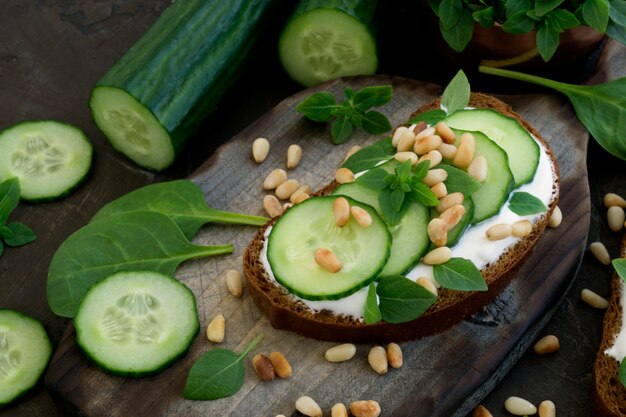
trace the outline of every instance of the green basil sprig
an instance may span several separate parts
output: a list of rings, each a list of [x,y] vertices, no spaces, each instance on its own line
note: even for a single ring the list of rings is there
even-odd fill
[[[626,258],[618,258],[612,260],[612,264],[619,277],[624,281],[626,282]]]
[[[329,122],[332,118],[331,133],[333,143],[338,144],[346,142],[351,136],[355,127],[362,129],[371,134],[381,134],[391,130],[391,126],[386,116],[380,112],[370,109],[374,107],[382,106],[391,100],[393,92],[391,85],[364,87],[355,93],[350,87],[344,90],[345,99],[341,102],[337,103],[334,96],[328,92],[319,92],[313,94],[298,104],[295,109],[311,120],[318,122]]]
[[[454,290],[465,291],[487,291],[487,286],[485,281],[477,267],[469,260],[462,258],[451,258],[450,260],[440,265],[434,265],[433,270],[434,278],[442,287]]]
[[[379,298],[379,307],[382,319],[389,323],[401,323],[411,321],[422,315],[430,306],[434,304],[438,297],[420,285],[400,275],[381,276],[376,290]]]
[[[370,324],[378,322],[382,319],[381,313],[378,305],[378,301],[375,283],[370,283],[368,290],[364,312],[364,319],[365,323]]]
[[[387,138],[380,141],[372,145],[364,147],[352,155],[344,162],[343,167],[347,168],[354,173],[359,173],[375,167],[381,163],[392,159],[396,151],[395,147],[391,143],[391,139]]]
[[[515,213],[521,216],[542,213],[547,211],[547,208],[543,202],[536,197],[529,193],[525,192],[515,192],[511,197],[509,201],[509,208]]]
[[[4,244],[11,247],[17,247],[22,246],[35,240],[36,236],[32,229],[20,222],[13,222],[7,223],[10,215],[18,205],[20,198],[20,191],[19,180],[16,178],[11,178],[0,183],[0,257],[4,251]]]

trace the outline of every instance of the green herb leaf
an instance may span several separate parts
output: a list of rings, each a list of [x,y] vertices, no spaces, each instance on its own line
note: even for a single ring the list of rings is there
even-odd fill
[[[626,282],[626,258],[618,258],[612,260],[612,264],[619,277]]]
[[[473,12],[472,15],[473,19],[482,27],[489,28],[493,27],[494,23],[494,7],[492,6],[487,7],[487,8]]]
[[[505,1],[505,9],[506,17],[509,18],[519,13],[523,13],[525,14],[533,8],[533,0],[518,0],[514,1]]]
[[[167,215],[172,219],[189,239],[196,235],[201,226],[210,222],[245,224],[260,226],[265,224],[268,219],[264,217],[216,210],[208,206],[203,193],[199,186],[188,180],[178,180],[148,185],[131,192],[111,202],[100,209],[90,221],[95,221],[118,214],[136,211],[152,211]]]
[[[574,14],[566,10],[562,9],[558,9],[551,12],[547,17],[550,21],[552,27],[558,27],[558,31],[561,32],[574,28],[580,25],[579,21]]]
[[[346,142],[351,136],[353,131],[353,127],[350,121],[344,118],[338,118],[332,123],[331,132],[332,140],[334,144],[340,144]]]
[[[467,46],[473,36],[474,26],[474,22],[471,11],[463,9],[459,18],[458,22],[449,28],[445,28],[440,21],[440,30],[443,37],[447,44],[456,52],[462,52]]]
[[[16,178],[10,178],[0,183],[0,225],[6,222],[10,214],[18,205],[20,198],[20,191],[19,180]]]
[[[396,154],[396,149],[393,145],[391,136],[386,138],[382,139],[374,143],[373,146],[377,146],[381,148],[385,153],[391,157]]]
[[[349,157],[343,165],[343,167],[350,169],[354,173],[358,173],[373,168],[382,162],[387,161],[393,158],[393,154],[389,154],[387,149],[382,146],[374,145],[370,145],[358,151]]]
[[[13,237],[14,236],[14,232],[8,227],[3,225],[0,225],[0,238],[7,239],[9,239]]]
[[[439,6],[438,11],[438,16],[440,17],[441,27],[446,30],[449,30],[459,23],[459,21],[463,12],[463,2],[460,0],[442,0]]]
[[[394,171],[396,175],[397,176],[401,179],[403,180],[407,180],[410,178],[411,172],[411,162],[412,161],[408,160],[404,162],[395,167]]]
[[[0,241],[0,255],[1,257],[4,252],[4,246],[1,240]]]
[[[468,105],[470,96],[470,87],[468,79],[462,70],[459,70],[458,72],[445,89],[441,99],[441,104],[445,107],[448,114],[450,114],[458,110],[464,109]]]
[[[358,111],[362,112],[372,107],[382,106],[391,100],[393,93],[393,89],[391,85],[384,85],[382,86],[377,86],[365,87],[359,90],[355,95],[353,101],[354,108]]]
[[[522,34],[527,33],[533,30],[535,26],[535,20],[529,17],[526,11],[521,11],[514,14],[510,17],[507,20],[503,25],[502,28],[505,32],[513,34]],[[512,3],[516,3],[514,2],[509,2],[506,4]]]
[[[537,29],[536,38],[536,44],[540,55],[545,62],[549,61],[556,51],[558,47],[559,43],[559,33],[548,25],[544,24]]]
[[[444,169],[448,174],[447,178],[444,182],[448,193],[461,192],[466,197],[470,196],[481,188],[481,183],[479,182],[464,171],[450,165],[440,163],[439,168]]]
[[[582,6],[582,15],[585,22],[599,32],[605,32],[609,21],[609,13],[610,5],[608,0],[585,0]]]
[[[381,113],[373,110],[361,115],[362,128],[368,133],[373,134],[381,134],[387,132],[391,130],[391,126],[386,116]]]
[[[400,189],[396,189],[391,191],[390,196],[390,203],[394,211],[399,212],[405,200],[405,192]]]
[[[535,11],[537,16],[540,17],[548,13],[553,10],[564,2],[566,0],[536,0],[535,5]]]
[[[624,33],[623,27],[626,26],[626,3],[622,0],[611,0],[610,3],[609,15],[610,19],[616,24],[622,26],[622,30]]]
[[[404,215],[408,210],[410,203],[410,199],[404,199],[403,203],[399,210],[396,210],[392,203],[392,190],[388,188],[384,188],[379,194],[378,199],[379,206],[381,211],[381,215],[385,221],[388,225],[393,226],[397,225],[401,220]]]
[[[190,370],[184,390],[183,395],[186,399],[195,400],[212,400],[232,396],[240,389],[243,384],[244,378],[244,368],[242,360],[256,345],[263,336],[259,335],[250,343],[240,355],[238,355],[227,349],[213,349],[207,352],[199,358]]]
[[[620,382],[626,387],[626,358],[623,358],[619,366],[618,370],[618,374]]]
[[[385,180],[385,177],[389,175],[385,169],[379,168],[375,168],[368,171],[362,175],[357,178],[356,181],[359,185],[363,185],[364,187],[376,190],[381,190],[388,186],[388,184]]]
[[[546,212],[547,208],[543,202],[533,195],[526,192],[515,192],[510,199],[509,204],[509,208],[515,213],[521,216],[525,215],[529,215]]]
[[[319,122],[325,122],[329,121],[331,113],[337,106],[334,96],[328,92],[319,92],[313,94],[301,102],[296,107],[295,109],[311,120]]]
[[[232,245],[212,246],[199,246],[191,243],[173,221],[165,215],[157,212],[137,211],[110,216],[88,224],[77,231],[64,241],[55,253],[49,268],[47,282],[47,290],[48,302],[52,310],[58,315],[66,317],[73,317],[84,294],[91,285],[118,271],[147,270],[173,275],[178,265],[187,259],[230,253],[234,250]]]
[[[426,160],[421,162],[420,162],[415,166],[413,170],[414,176],[417,180],[422,180],[427,174],[430,167],[430,161]]]
[[[423,314],[436,300],[436,296],[417,283],[401,275],[381,276],[376,290],[379,298],[379,307],[382,319],[387,322],[392,323],[403,323],[413,320]]]
[[[376,292],[376,286],[374,283],[370,283],[368,290],[364,312],[364,319],[365,323],[370,324],[378,322],[382,319],[381,313],[378,304],[378,300]]]
[[[443,287],[454,290],[465,291],[487,291],[487,286],[480,272],[472,262],[466,259],[460,258],[452,258],[443,264],[433,266],[434,279]]]
[[[32,229],[25,225],[19,222],[12,222],[7,225],[7,227],[11,232],[11,236],[2,236],[6,244],[11,247],[19,247],[36,240],[36,236]]]
[[[416,124],[422,121],[429,125],[434,125],[445,118],[447,114],[444,110],[440,109],[432,109],[420,114],[413,118],[408,121],[409,124]]]
[[[412,185],[412,196],[414,200],[425,206],[429,207],[433,207],[439,205],[439,201],[435,195],[432,191],[427,185],[422,182],[418,182],[413,184]]]
[[[624,30],[624,26],[620,25],[613,21],[610,21],[607,27],[606,34],[617,41],[622,43],[622,44],[626,45],[626,30]]]

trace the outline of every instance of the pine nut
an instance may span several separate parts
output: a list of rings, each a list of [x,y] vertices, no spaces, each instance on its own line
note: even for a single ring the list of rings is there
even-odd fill
[[[269,141],[265,138],[258,138],[253,141],[252,147],[252,152],[253,158],[255,162],[260,163],[264,161],[269,153],[270,145]]]
[[[445,184],[446,183],[441,182],[441,183],[436,184],[430,188],[433,193],[437,199],[441,199],[447,195],[447,188]]]
[[[612,206],[608,208],[607,215],[608,224],[611,231],[615,232],[619,232],[623,228],[626,219],[626,215],[623,208],[616,206]]]
[[[295,407],[298,411],[306,416],[311,417],[322,417],[322,411],[318,404],[311,397],[307,396],[302,396],[297,399],[295,403]]]
[[[462,205],[464,200],[464,195],[460,192],[456,192],[454,193],[448,194],[444,197],[439,200],[439,204],[435,207],[439,213],[443,213],[445,211],[449,208],[456,205]]]
[[[343,167],[345,168],[340,168],[336,171],[335,176],[335,180],[340,184],[349,183],[354,182],[355,178],[353,172],[347,168]]]
[[[270,217],[274,217],[278,216],[282,214],[284,210],[280,202],[276,196],[272,195],[266,195],[263,200],[263,205],[265,210]]]
[[[469,142],[462,142],[457,149],[457,151],[453,159],[452,164],[457,167],[463,169],[467,168],[470,164],[474,156],[474,152]]]
[[[468,174],[478,181],[482,182],[486,180],[488,172],[488,163],[485,157],[481,155],[477,155],[472,161],[469,165],[467,169]]]
[[[344,162],[348,160],[348,158],[357,152],[362,149],[362,147],[358,145],[354,145],[347,151],[343,161]]]
[[[283,212],[294,205],[294,204],[290,202],[286,202],[282,204],[282,206]]]
[[[456,139],[456,136],[452,129],[446,125],[443,121],[441,121],[437,123],[435,127],[437,132],[442,139],[445,143],[450,144],[454,143]]]
[[[350,217],[350,205],[348,201],[342,197],[338,197],[333,202],[333,212],[335,223],[338,227],[342,227],[346,225],[349,221]]]
[[[231,270],[226,271],[226,283],[228,291],[236,298],[241,298],[243,291],[243,281],[242,274],[237,270]]]
[[[444,246],[447,242],[447,228],[446,223],[442,220],[438,218],[434,218],[429,222],[427,227],[427,231],[430,241],[434,244],[439,247]]]
[[[348,417],[348,414],[346,406],[342,403],[338,403],[334,404],[331,410],[331,417]]]
[[[423,181],[427,186],[431,187],[437,184],[445,181],[448,177],[448,172],[443,169],[430,169],[427,173],[423,180]]]
[[[281,378],[289,378],[292,374],[292,368],[290,364],[284,355],[280,352],[274,351],[268,357],[269,360],[274,369],[276,375],[277,375]]]
[[[543,400],[539,405],[538,409],[538,413],[539,417],[556,417],[556,407],[554,403],[552,401],[548,400]]]
[[[332,273],[336,273],[340,271],[342,266],[339,260],[336,256],[330,249],[324,248],[317,248],[315,255],[315,260],[318,265],[327,271]]]
[[[394,132],[392,139],[392,146],[397,147],[401,137],[405,131],[408,131],[408,128],[405,126],[399,126]]]
[[[286,417],[286,416],[282,414],[279,414],[274,417]]]
[[[607,193],[603,198],[603,202],[606,208],[607,207],[608,208],[613,206],[617,206],[622,208],[626,208],[626,200],[617,194],[613,193]]]
[[[605,245],[601,242],[597,241],[590,244],[589,246],[589,250],[598,261],[604,265],[609,265],[611,262],[611,258],[609,253]]]
[[[432,293],[436,296],[438,295],[438,291],[436,287],[431,280],[426,277],[420,277],[416,279],[416,283],[420,285]]]
[[[261,354],[256,354],[253,358],[252,362],[254,370],[261,379],[265,381],[269,381],[274,379],[275,375],[275,371],[273,366],[269,359],[265,355]]]
[[[206,335],[208,340],[212,342],[219,343],[224,340],[225,330],[225,317],[221,314],[217,314],[211,321],[207,327]]]
[[[302,150],[300,146],[296,144],[293,144],[289,146],[287,153],[287,168],[292,169],[296,167],[299,163],[301,159],[302,155]]]
[[[470,132],[466,132],[461,135],[460,140],[460,144],[464,143],[468,143],[473,153],[475,150],[475,139],[474,135]]]
[[[556,228],[557,227],[561,224],[562,220],[562,213],[559,207],[560,206],[555,206],[555,207],[552,213],[548,222],[548,227],[552,228]]]
[[[444,263],[448,261],[452,256],[451,250],[447,246],[443,246],[432,250],[426,254],[423,258],[422,262],[427,265],[439,265]]]
[[[594,308],[599,309],[604,309],[608,308],[609,303],[607,299],[588,289],[583,289],[581,292],[581,298],[585,303]]]
[[[428,126],[427,125],[424,121],[419,121],[412,129],[413,131],[416,135],[423,131],[423,130],[427,129]]]
[[[388,362],[386,350],[381,346],[375,346],[370,349],[368,356],[368,362],[374,371],[380,374],[385,374],[388,370]]]
[[[532,415],[537,412],[537,408],[533,404],[523,398],[512,396],[506,399],[504,406],[506,410],[510,413],[514,415],[522,416],[527,415]]]
[[[389,365],[393,368],[400,368],[403,364],[403,356],[401,348],[397,343],[389,343],[387,347],[387,358]]]
[[[512,235],[512,229],[511,225],[502,223],[490,227],[486,232],[486,236],[488,240],[495,241],[502,240],[507,238]]]
[[[275,193],[278,198],[282,200],[287,199],[300,187],[299,181],[295,179],[289,179],[281,184],[276,188]]]
[[[369,227],[372,223],[372,217],[367,211],[360,207],[356,206],[351,206],[350,209],[352,215],[356,221],[360,226],[365,228]]]
[[[310,197],[311,187],[308,185],[301,185],[290,197],[290,202],[293,204],[297,204],[301,202]]]
[[[439,164],[442,160],[442,155],[436,150],[432,150],[427,153],[419,158],[418,163],[426,160],[430,161],[430,163],[429,167],[432,168]]]
[[[262,187],[266,190],[271,190],[275,189],[280,185],[286,181],[287,181],[287,174],[285,170],[281,169],[275,169],[271,171],[265,179]]]
[[[436,135],[431,136],[423,137],[414,143],[413,150],[417,155],[422,155],[439,148],[443,142],[440,136]]]
[[[448,208],[439,215],[439,219],[445,222],[448,231],[456,226],[460,221],[464,215],[466,210],[464,205],[459,204]]]
[[[351,359],[356,353],[356,345],[349,343],[345,343],[329,348],[325,353],[325,359],[330,362],[343,362]]]
[[[419,140],[422,138],[434,135],[436,132],[435,128],[433,127],[429,127],[425,129],[416,134],[415,141]]]
[[[358,417],[377,417],[381,414],[381,409],[379,403],[375,401],[371,400],[361,400],[350,403],[350,411],[353,416]]]
[[[547,335],[540,339],[536,342],[533,349],[536,354],[543,355],[555,352],[560,348],[560,344],[559,340],[556,336],[552,335]]]
[[[415,143],[415,135],[412,131],[407,129],[401,135],[397,144],[397,151],[401,152],[404,151],[408,151],[412,149]]]
[[[512,235],[516,237],[524,237],[529,235],[532,231],[533,226],[531,221],[527,220],[519,220],[512,225]]]
[[[418,161],[418,157],[415,153],[406,151],[407,152],[398,152],[394,155],[394,159],[399,162],[402,163],[406,161],[406,160],[410,160],[411,161],[411,165],[416,165]]]
[[[493,417],[493,416],[489,411],[488,409],[483,406],[484,405],[479,404],[473,411],[472,413],[472,417]]]
[[[440,145],[438,149],[444,159],[451,160],[453,159],[456,154],[457,150],[457,146],[450,144],[442,143],[442,145]]]

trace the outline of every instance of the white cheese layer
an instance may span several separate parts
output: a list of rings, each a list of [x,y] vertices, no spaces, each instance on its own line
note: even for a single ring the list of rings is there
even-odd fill
[[[622,280],[620,283],[620,303],[622,311],[622,319],[620,331],[615,338],[613,342],[613,346],[603,352],[607,355],[612,357],[620,363],[626,356],[626,328],[625,324],[626,318],[626,296],[624,287],[624,283]]]

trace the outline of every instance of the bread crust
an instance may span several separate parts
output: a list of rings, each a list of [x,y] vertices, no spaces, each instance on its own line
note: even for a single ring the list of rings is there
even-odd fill
[[[529,254],[547,225],[548,220],[558,201],[559,180],[558,169],[554,156],[546,142],[537,131],[513,111],[511,107],[497,98],[479,93],[471,93],[469,106],[476,108],[489,108],[516,119],[541,142],[551,161],[554,174],[552,197],[547,213],[538,220],[531,234],[521,239],[511,247],[494,263],[484,268],[481,272],[488,286],[488,290],[483,292],[471,292],[440,289],[437,302],[418,318],[409,322],[397,324],[382,322],[367,324],[353,317],[334,313],[326,310],[314,311],[302,302],[296,299],[283,288],[270,279],[264,269],[260,255],[264,245],[265,232],[278,218],[272,219],[258,231],[244,253],[244,269],[250,294],[258,307],[268,318],[273,327],[292,331],[310,337],[321,340],[360,343],[378,343],[407,341],[438,333],[478,312],[498,295],[510,282],[517,270]],[[421,107],[411,116],[415,116],[428,110],[439,108],[439,99]],[[337,185],[334,181],[317,193],[326,194],[332,192]]]

